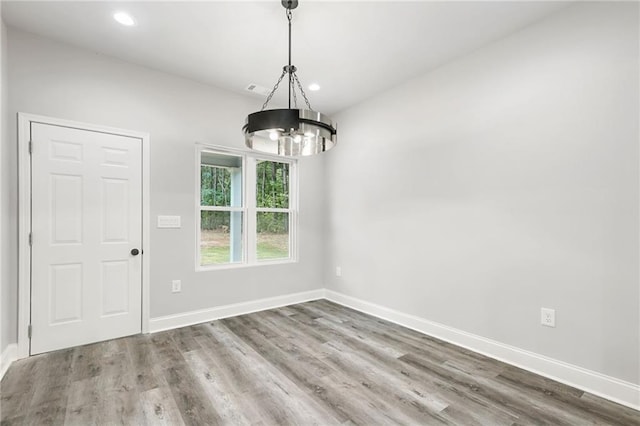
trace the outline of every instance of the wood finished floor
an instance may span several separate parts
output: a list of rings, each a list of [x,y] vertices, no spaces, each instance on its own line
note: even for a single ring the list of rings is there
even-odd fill
[[[163,425],[255,424],[260,425],[400,424],[517,425],[541,424],[560,425],[614,424],[619,425],[640,425],[639,412],[404,328],[322,300],[212,322],[150,335],[140,335],[36,356],[14,363],[1,382],[1,424],[53,424],[88,425],[96,424]]]

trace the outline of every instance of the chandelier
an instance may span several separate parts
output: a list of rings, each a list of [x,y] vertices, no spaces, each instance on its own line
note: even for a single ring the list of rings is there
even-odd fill
[[[306,156],[321,153],[330,149],[337,143],[337,132],[336,125],[326,116],[313,110],[298,78],[296,73],[297,69],[291,62],[291,44],[292,10],[298,6],[298,0],[281,0],[282,5],[286,10],[289,34],[288,53],[288,65],[284,66],[282,73],[264,103],[260,111],[248,115],[243,130],[246,146],[251,149],[262,152],[282,156]],[[289,96],[287,109],[265,109],[286,75],[288,79],[288,88]],[[304,101],[307,109],[297,109],[296,85]],[[292,98],[294,107],[292,109]]]

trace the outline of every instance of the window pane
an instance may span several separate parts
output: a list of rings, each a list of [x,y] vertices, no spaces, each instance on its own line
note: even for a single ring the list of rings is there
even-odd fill
[[[278,259],[285,259],[290,257],[289,250],[289,213],[265,212],[257,212],[257,260]]]
[[[201,265],[212,265],[234,263],[242,261],[242,231],[242,212],[201,211],[201,227],[200,250],[201,255],[200,262]]]
[[[289,163],[276,162],[270,161],[257,161],[256,174],[257,178],[256,185],[256,199],[257,207],[268,208],[289,208]]]
[[[202,206],[229,206],[238,207],[242,206],[242,158],[240,157],[203,151],[201,154],[201,177],[200,200]]]

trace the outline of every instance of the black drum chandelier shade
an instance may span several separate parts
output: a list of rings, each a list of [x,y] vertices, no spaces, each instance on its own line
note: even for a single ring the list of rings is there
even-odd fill
[[[286,11],[289,32],[288,57],[288,65],[284,66],[282,73],[259,112],[249,114],[243,127],[246,146],[251,149],[270,154],[281,156],[307,156],[321,153],[330,149],[337,143],[337,132],[336,125],[326,116],[312,109],[296,73],[297,69],[291,62],[291,42],[292,10],[298,6],[298,0],[280,0]],[[288,109],[265,109],[282,81],[287,74],[289,95]],[[307,109],[297,109],[296,86],[304,99]],[[294,105],[292,110],[292,98]]]

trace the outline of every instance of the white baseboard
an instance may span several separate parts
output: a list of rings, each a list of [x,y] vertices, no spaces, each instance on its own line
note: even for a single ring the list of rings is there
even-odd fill
[[[17,344],[13,343],[7,346],[0,356],[0,381],[4,376],[4,375],[13,362],[17,359]]]
[[[640,411],[640,386],[580,367],[476,335],[415,316],[404,313],[330,290],[325,290],[325,298],[339,304],[389,321],[425,334],[471,350],[540,375],[635,409]]]
[[[155,318],[150,319],[149,325],[151,333],[182,327],[215,320],[285,306],[324,298],[324,289],[310,291],[256,300],[201,310]]]

